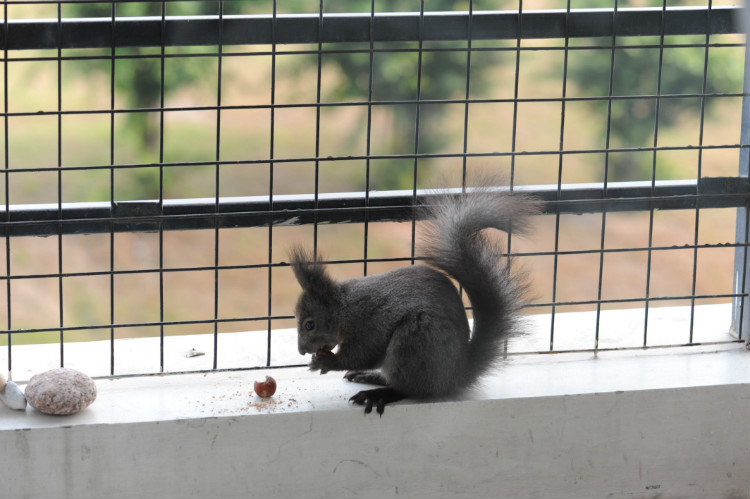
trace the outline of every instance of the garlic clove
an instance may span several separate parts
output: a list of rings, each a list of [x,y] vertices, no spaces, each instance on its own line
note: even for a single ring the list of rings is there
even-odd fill
[[[5,376],[1,373],[0,374],[0,391],[4,390],[6,385],[6,380]]]
[[[15,410],[25,410],[27,403],[24,393],[13,381],[7,381],[4,390],[0,391],[0,400],[8,407]]]

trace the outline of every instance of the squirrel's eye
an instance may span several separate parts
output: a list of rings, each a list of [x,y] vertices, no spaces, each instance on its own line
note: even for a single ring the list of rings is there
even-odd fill
[[[305,320],[304,326],[305,330],[310,331],[314,329],[315,328],[315,324],[313,320],[307,320],[306,322]]]

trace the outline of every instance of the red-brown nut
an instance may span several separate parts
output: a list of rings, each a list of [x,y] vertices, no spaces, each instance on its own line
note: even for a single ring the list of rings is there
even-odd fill
[[[276,383],[275,379],[269,376],[265,376],[265,381],[255,381],[254,386],[254,390],[257,395],[261,397],[270,397],[275,393],[276,389]]]

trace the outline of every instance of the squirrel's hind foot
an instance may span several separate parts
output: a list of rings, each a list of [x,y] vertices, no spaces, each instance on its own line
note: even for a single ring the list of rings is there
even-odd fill
[[[345,372],[344,378],[349,381],[364,384],[369,384],[383,386],[387,386],[387,381],[384,375],[379,371],[352,371],[354,370]]]
[[[398,401],[407,397],[405,395],[392,388],[387,387],[361,391],[350,398],[350,402],[359,405],[365,405],[364,413],[367,414],[371,413],[374,404],[377,412],[382,418],[383,411],[386,404]]]

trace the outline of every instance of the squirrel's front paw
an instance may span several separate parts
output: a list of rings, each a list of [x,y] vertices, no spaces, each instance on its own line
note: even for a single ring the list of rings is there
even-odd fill
[[[309,366],[310,370],[313,371],[320,370],[321,374],[325,374],[329,371],[334,369],[335,358],[333,352],[326,350],[320,349],[317,353],[313,354],[311,362]]]

